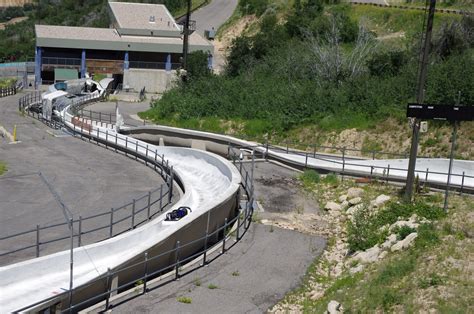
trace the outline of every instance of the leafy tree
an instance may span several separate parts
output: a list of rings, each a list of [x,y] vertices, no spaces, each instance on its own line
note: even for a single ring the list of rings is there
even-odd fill
[[[367,66],[371,75],[377,76],[392,75],[390,76],[397,75],[407,60],[407,55],[402,51],[397,50],[393,51],[387,51],[375,53],[367,63]]]
[[[208,67],[208,58],[209,56],[207,52],[201,51],[196,51],[189,54],[187,62],[188,71],[188,75],[190,80],[197,80],[211,75],[211,71]]]

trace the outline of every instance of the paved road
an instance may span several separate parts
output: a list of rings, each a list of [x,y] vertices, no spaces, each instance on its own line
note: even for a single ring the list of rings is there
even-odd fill
[[[17,125],[20,144],[7,144],[5,140],[0,141],[0,160],[7,162],[8,171],[0,179],[0,237],[34,228],[37,224],[44,225],[53,222],[65,222],[64,213],[45,183],[37,173],[41,171],[68,208],[73,212],[74,217],[90,215],[123,205],[157,187],[163,182],[160,176],[147,167],[125,156],[67,135],[59,131],[54,131],[38,121],[28,117],[21,117],[17,111],[19,95],[0,98],[0,124],[12,133],[13,125]],[[16,246],[34,244],[35,238],[33,236],[18,238],[13,241],[6,240],[0,242],[0,252],[11,249]],[[34,249],[14,255],[0,258],[0,266],[34,256]],[[67,248],[69,243],[65,241],[52,245],[41,246],[41,255]],[[104,222],[98,219],[86,223],[83,228],[91,228],[93,224]],[[54,228],[49,230],[56,235],[68,230]],[[83,239],[86,244],[95,240],[94,235]],[[42,240],[47,239],[49,233],[45,231],[41,233]]]
[[[213,26],[216,31],[223,24],[230,18],[238,4],[238,0],[212,0],[210,4],[192,13],[191,19],[196,21],[197,30],[200,35],[204,35],[204,30],[211,30]]]
[[[321,254],[325,244],[325,240],[319,237],[314,237],[293,231],[270,227],[259,224],[252,224],[248,232],[239,243],[214,261],[207,267],[201,268],[183,277],[179,281],[163,286],[112,309],[112,312],[123,313],[262,313],[282,299],[285,294],[298,286],[306,270],[313,260]],[[178,302],[177,298],[182,296],[189,297],[192,301],[191,305]],[[208,289],[211,284],[218,287],[215,289]],[[195,282],[200,282],[199,287]]]

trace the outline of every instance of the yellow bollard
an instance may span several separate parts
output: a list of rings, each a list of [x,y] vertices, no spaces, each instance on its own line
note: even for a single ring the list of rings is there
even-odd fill
[[[13,134],[13,141],[16,142],[17,140],[17,127],[18,126],[14,125]]]

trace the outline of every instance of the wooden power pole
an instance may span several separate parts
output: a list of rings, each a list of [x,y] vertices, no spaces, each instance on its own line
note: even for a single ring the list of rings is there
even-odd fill
[[[422,47],[418,79],[417,96],[416,102],[421,105],[424,101],[425,88],[430,49],[433,24],[436,2],[436,0],[426,0],[430,2],[428,16],[424,38],[424,42],[422,43]],[[421,119],[415,118],[414,120],[409,163],[407,176],[405,196],[405,201],[410,202],[412,201],[415,176],[415,171],[418,147],[420,126]]]

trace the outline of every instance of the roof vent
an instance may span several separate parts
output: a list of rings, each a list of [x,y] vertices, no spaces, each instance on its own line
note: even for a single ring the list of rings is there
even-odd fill
[[[155,16],[150,16],[149,19],[149,23],[155,23]]]

